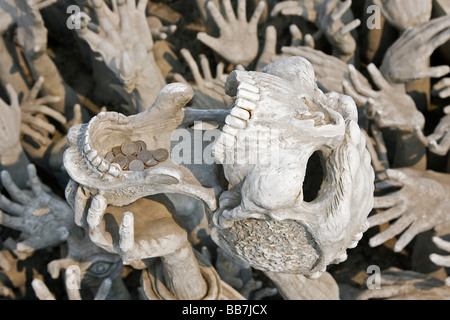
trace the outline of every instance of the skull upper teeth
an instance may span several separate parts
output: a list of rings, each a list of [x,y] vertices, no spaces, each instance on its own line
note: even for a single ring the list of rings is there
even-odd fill
[[[245,110],[238,107],[234,107],[231,111],[231,113],[230,114],[234,116],[243,120],[247,120],[251,117],[250,116],[249,112]]]
[[[225,123],[235,128],[242,129],[244,129],[246,126],[246,122],[242,120],[231,115],[228,115],[225,120]]]
[[[250,101],[254,101],[255,102],[259,100],[259,95],[256,93],[248,91],[244,89],[238,89],[237,96],[241,97],[242,98]]]
[[[250,101],[240,98],[238,98],[235,103],[236,107],[250,111],[253,111],[256,107],[256,103],[252,101]]]
[[[247,78],[245,82],[241,82],[238,87],[238,92],[242,90],[248,91],[249,92],[257,94],[259,93],[259,88],[248,82],[251,82],[247,80],[249,78]],[[259,97],[259,96],[255,98],[258,99]]]

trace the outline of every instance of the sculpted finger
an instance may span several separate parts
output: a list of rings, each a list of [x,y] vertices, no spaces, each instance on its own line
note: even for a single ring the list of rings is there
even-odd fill
[[[365,291],[357,297],[357,300],[363,300],[376,299],[389,298],[398,295],[401,291],[401,287],[399,286],[390,286],[386,287],[382,287],[379,289],[367,290]]]
[[[355,101],[358,106],[361,107],[365,106],[368,100],[367,98],[357,93],[347,80],[344,80],[343,83],[343,90],[345,94],[351,96]]]
[[[17,187],[17,186],[12,179],[8,171],[4,170],[1,173],[1,180],[3,185],[8,192],[12,199],[15,201],[25,205],[30,203],[31,201],[31,197],[30,197]]]
[[[170,73],[169,76],[169,78],[176,82],[181,82],[187,84],[188,84],[188,82],[181,74],[177,73]]]
[[[384,196],[375,197],[374,200],[374,208],[389,208],[394,206],[401,201],[402,198],[400,193],[398,191]]]
[[[233,9],[230,0],[223,0],[222,2],[227,20],[231,23],[235,23],[236,19],[236,17]]]
[[[10,214],[10,215],[19,216],[25,213],[25,207],[11,201],[7,198],[4,195],[0,194],[0,209]]]
[[[36,197],[41,197],[45,194],[43,187],[43,185],[38,176],[36,168],[33,164],[29,164],[27,167],[29,181],[32,189]]]
[[[7,92],[10,99],[10,105],[15,111],[20,112],[19,102],[18,100],[18,96],[12,85],[8,84],[7,83],[6,88]]]
[[[228,27],[228,25],[224,18],[216,6],[213,2],[214,1],[210,1],[207,3],[207,7],[210,12],[213,19],[215,21],[221,32],[225,31]]]
[[[252,32],[256,33],[257,29],[258,22],[265,8],[266,3],[264,1],[260,1],[257,6],[250,20],[249,25],[249,30]]]
[[[108,252],[115,253],[113,246],[113,242],[110,234],[106,232],[105,227],[105,223],[103,218],[107,205],[106,199],[102,195],[97,195],[92,199],[90,207],[88,210],[87,221],[89,229],[89,235],[91,240],[100,247],[108,251]]]
[[[376,64],[370,63],[367,68],[370,74],[372,79],[379,89],[386,89],[390,88],[390,85],[388,81],[384,78],[382,74],[379,70],[375,65]]]
[[[219,39],[212,37],[205,33],[201,32],[197,34],[197,39],[201,41],[204,44],[212,49],[218,53],[220,53],[223,51],[222,48],[222,43]]]
[[[207,59],[206,55],[202,54],[199,55],[199,56],[204,78],[207,81],[212,81],[213,79],[208,59]]]
[[[414,126],[414,133],[418,140],[426,147],[428,147],[429,143],[429,141],[427,137],[424,134],[420,126],[419,125],[415,125],[417,126]]]
[[[72,279],[77,276],[75,275],[74,274],[74,270],[70,268],[67,268],[65,272],[65,280],[66,278],[65,284],[66,290],[68,297],[69,300],[82,300],[78,286],[78,279]]]
[[[11,216],[0,211],[0,225],[16,230],[22,231],[25,232],[30,231],[29,228],[25,227],[23,218]]]
[[[183,48],[183,49],[180,50],[180,52],[188,64],[189,67],[193,75],[196,85],[200,87],[203,87],[204,83],[203,78],[200,73],[198,66],[191,54],[189,50]]]
[[[446,251],[450,252],[450,241],[446,241],[439,237],[434,236],[432,239],[432,240],[436,245],[439,248],[445,251]]]
[[[0,250],[0,267],[5,271],[10,271],[11,269],[11,265],[10,263],[2,252]]]
[[[369,229],[370,228],[374,226],[380,225],[387,222],[397,218],[401,216],[406,210],[406,206],[402,205],[399,205],[380,213],[376,213],[376,214],[368,218],[369,225]]]
[[[37,117],[32,116],[29,114],[26,113],[22,114],[22,121],[39,129],[41,129],[49,133],[50,134],[54,134],[55,130],[56,130],[55,126],[46,121],[41,119]]]
[[[351,0],[347,0],[344,2],[342,2],[338,4],[336,10],[331,14],[331,18],[333,22],[334,21],[340,20],[347,10],[351,8],[352,2]]]
[[[343,27],[339,32],[341,36],[343,36],[351,32],[355,29],[361,25],[361,21],[360,19],[356,19],[354,20]]]
[[[445,99],[450,97],[450,87],[447,88],[439,92],[439,96],[441,99]]]
[[[35,141],[45,146],[51,143],[51,139],[48,138],[44,136],[39,132],[32,129],[31,127],[24,123],[21,123],[20,128],[22,134],[25,135],[26,135],[34,139],[35,139]]]
[[[359,76],[356,69],[352,64],[348,64],[348,69],[350,78],[357,92],[366,97],[375,98],[377,94],[375,91],[363,85],[359,79]]]
[[[431,40],[431,45],[433,48],[437,48],[441,46],[447,42],[450,38],[450,26],[447,28],[449,28],[448,30],[441,32],[434,36]],[[449,20],[450,22],[450,19]]]
[[[385,230],[377,235],[373,237],[369,240],[369,244],[371,247],[375,247],[383,243],[399,234],[403,231],[411,224],[412,220],[410,217],[406,216],[402,216],[402,217],[398,219],[395,223],[391,225]]]
[[[280,2],[275,5],[270,14],[273,17],[277,15],[285,9],[294,6],[295,8],[296,4],[292,1],[282,1],[284,2]]]
[[[291,46],[295,47],[296,46],[300,46],[302,43],[303,39],[303,35],[301,31],[296,24],[291,24],[289,27],[290,32],[292,37],[291,44]],[[275,44],[276,46],[276,41]]]
[[[276,50],[277,34],[276,28],[273,26],[269,26],[266,28],[265,37],[264,52],[267,52],[274,55],[276,54]]]
[[[392,169],[388,169],[386,172],[389,179],[395,182],[406,183],[410,180],[409,179],[408,176],[404,173],[398,170]]]
[[[413,80],[417,80],[427,78],[438,78],[442,77],[446,75],[450,72],[450,66],[443,65],[441,66],[433,67],[423,70],[425,71],[419,72],[406,79],[407,80],[411,81]]]
[[[444,256],[436,254],[431,254],[429,257],[432,262],[439,266],[446,267],[450,267],[450,256]]]
[[[107,297],[110,291],[112,286],[112,282],[111,278],[107,277],[109,278],[104,279],[95,296],[94,300],[106,300]]]
[[[416,235],[424,231],[423,228],[420,223],[416,222],[414,222],[400,237],[397,241],[394,247],[394,251],[396,252],[400,252],[402,250],[413,240]]]
[[[37,97],[41,89],[44,82],[44,77],[40,76],[31,89],[26,100],[35,100]]]
[[[246,0],[238,0],[237,12],[237,16],[240,21],[247,21],[247,18],[246,13],[247,15],[246,8]]]
[[[135,246],[134,233],[134,218],[133,213],[129,212],[125,212],[120,225],[119,232],[120,236],[119,245],[122,255],[121,255],[125,262],[129,262],[132,257]]]
[[[39,300],[56,300],[54,296],[49,290],[48,288],[42,280],[38,279],[34,279],[31,283],[33,289],[36,295]]]
[[[56,120],[60,123],[62,124],[66,124],[66,118],[60,113],[55,110],[44,105],[43,104],[40,100],[39,105],[25,108],[24,111],[31,113],[31,114],[40,113],[45,115],[51,117]],[[41,99],[48,98],[58,98],[53,100],[53,101],[57,101],[56,100],[60,101],[60,97],[56,97],[48,96],[50,97],[45,97]]]
[[[445,156],[450,149],[450,134],[447,133],[439,144],[438,144],[436,140],[431,139],[429,145],[429,150],[434,153],[441,156]]]
[[[305,37],[304,41],[305,45],[306,46],[310,48],[315,48],[315,37],[310,34],[306,34]]]

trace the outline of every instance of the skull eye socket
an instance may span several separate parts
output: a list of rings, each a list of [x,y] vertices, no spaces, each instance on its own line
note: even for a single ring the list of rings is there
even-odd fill
[[[310,202],[316,199],[324,178],[323,159],[321,155],[320,151],[315,151],[311,156],[308,161],[304,180],[303,187],[303,200],[306,202]]]

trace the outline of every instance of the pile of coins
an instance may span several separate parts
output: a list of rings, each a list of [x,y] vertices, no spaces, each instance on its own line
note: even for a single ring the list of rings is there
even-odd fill
[[[123,170],[134,171],[142,171],[155,166],[159,163],[167,160],[169,156],[169,152],[165,149],[147,150],[147,147],[144,141],[140,140],[136,141],[129,141],[122,143],[122,145],[113,147],[112,150],[105,155],[105,159],[110,162],[119,164]]]

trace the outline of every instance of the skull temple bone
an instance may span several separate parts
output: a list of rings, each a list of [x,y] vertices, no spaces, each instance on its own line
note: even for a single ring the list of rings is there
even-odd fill
[[[279,60],[265,67],[263,72],[232,71],[227,80],[226,93],[236,98],[221,134],[213,149],[213,156],[223,164],[225,175],[231,186],[229,190],[222,193],[211,223],[211,234],[216,243],[229,254],[239,261],[264,271],[302,274],[311,278],[317,278],[325,271],[328,264],[346,261],[346,248],[354,248],[368,227],[367,217],[373,207],[374,173],[371,164],[371,158],[366,148],[366,140],[357,123],[357,107],[350,97],[331,92],[325,94],[317,87],[313,67],[305,58],[292,57]]]

